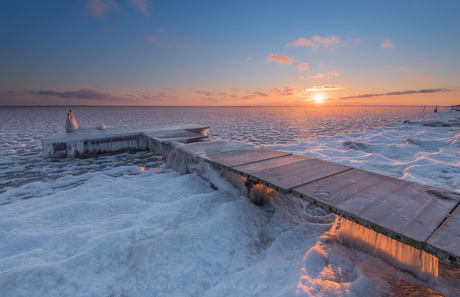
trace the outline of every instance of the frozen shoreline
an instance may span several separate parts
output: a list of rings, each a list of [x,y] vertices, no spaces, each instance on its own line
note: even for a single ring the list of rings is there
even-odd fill
[[[24,158],[17,153],[0,158],[1,172],[4,176],[24,171],[30,175],[18,175],[25,183],[10,184],[0,192],[0,239],[0,294],[7,296],[68,296],[106,295],[155,296],[213,296],[222,295],[245,296],[249,295],[303,296],[375,296],[411,290],[421,295],[429,293],[426,285],[447,296],[459,296],[460,272],[455,268],[444,269],[438,284],[422,282],[374,257],[340,245],[335,238],[327,235],[334,217],[297,199],[273,199],[271,204],[261,208],[254,205],[221,178],[223,189],[215,190],[205,181],[194,174],[182,176],[164,167],[162,160],[141,152],[70,161],[44,162],[38,152],[29,156],[34,166],[16,162]],[[460,164],[458,127],[430,127],[415,125],[403,125],[402,121],[377,128],[332,136],[319,136],[282,145],[270,144],[265,147],[306,155],[458,192],[460,188],[459,171]],[[424,116],[423,120],[450,120],[456,113]],[[16,128],[17,140],[26,137],[22,129]],[[22,142],[18,142],[17,150],[21,149]]]

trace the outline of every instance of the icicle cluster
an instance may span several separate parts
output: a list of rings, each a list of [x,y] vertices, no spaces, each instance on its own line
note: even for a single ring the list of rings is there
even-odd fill
[[[421,250],[416,249],[351,221],[337,216],[334,224],[331,230],[331,235],[336,234],[339,241],[343,244],[356,249],[366,252],[384,260],[400,269],[411,273],[415,276],[423,280],[427,281],[438,277],[438,258],[432,256]]]

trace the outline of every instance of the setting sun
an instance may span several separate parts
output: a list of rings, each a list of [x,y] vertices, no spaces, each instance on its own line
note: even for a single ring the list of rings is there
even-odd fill
[[[320,94],[316,94],[314,98],[316,102],[322,102],[323,98],[324,99],[322,95]]]

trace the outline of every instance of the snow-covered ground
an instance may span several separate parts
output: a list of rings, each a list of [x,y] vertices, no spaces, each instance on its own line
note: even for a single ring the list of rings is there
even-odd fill
[[[195,174],[182,176],[166,167],[163,159],[146,152],[131,152],[85,159],[42,161],[39,141],[45,132],[64,131],[66,108],[36,108],[12,109],[4,108],[0,113],[0,296],[308,296],[437,296],[434,290],[448,296],[460,296],[460,269],[441,263],[439,281],[425,283],[372,256],[340,245],[335,237],[327,234],[335,217],[292,197],[274,197],[262,207],[256,206],[218,175],[219,190]],[[297,153],[460,192],[460,156],[459,127],[435,127],[402,124],[403,120],[451,120],[460,115],[454,112],[422,113],[420,108],[347,109],[291,109],[287,108],[237,109],[214,108],[208,109],[161,108],[148,110],[135,108],[72,108],[80,126],[152,125],[183,122],[211,125],[211,137],[250,141],[272,148]]]

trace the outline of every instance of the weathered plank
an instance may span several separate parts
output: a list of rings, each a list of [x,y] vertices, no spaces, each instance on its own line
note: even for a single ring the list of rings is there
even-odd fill
[[[234,141],[222,140],[212,141],[189,144],[190,145],[178,146],[176,149],[182,153],[193,155],[198,155],[205,159],[209,162],[227,169],[233,166],[241,165],[279,157],[289,155],[289,153],[262,148],[249,144],[242,143]]]
[[[425,241],[433,234],[444,219],[457,205],[460,199],[442,199],[436,194],[439,190],[427,186],[357,169],[349,171],[294,189],[293,193],[300,197],[317,201],[314,203],[325,206],[334,212],[344,216],[398,240],[421,249]]]
[[[258,149],[254,150],[250,149],[243,149],[211,154],[205,155],[209,160],[215,163],[229,167],[241,165],[265,160],[279,157],[289,155],[289,153],[257,147]]]
[[[317,159],[296,155],[291,155],[283,157],[265,161],[239,166],[232,167],[234,172],[249,178],[254,181],[261,183],[285,194],[290,193],[293,188],[348,170],[353,168],[346,166]]]
[[[451,262],[456,262],[460,263],[460,207],[457,207],[455,211],[451,214],[437,231],[433,235],[428,241],[427,250],[438,257]],[[454,193],[446,196],[454,199],[458,199],[459,193]]]
[[[200,139],[204,139],[208,137],[204,135],[203,134],[191,132],[184,130],[171,130],[173,131],[166,130],[168,131],[153,132],[147,133],[143,133],[146,137],[162,142],[173,142],[173,141],[177,142],[186,143],[199,141]]]

